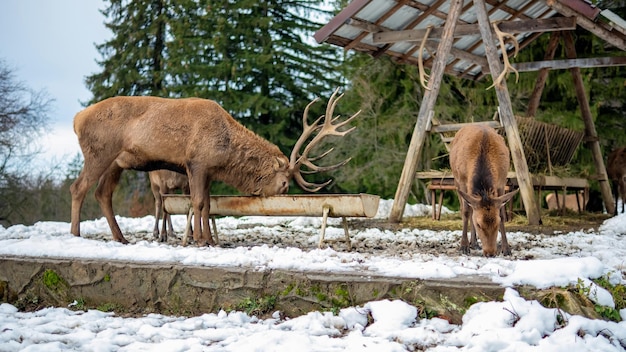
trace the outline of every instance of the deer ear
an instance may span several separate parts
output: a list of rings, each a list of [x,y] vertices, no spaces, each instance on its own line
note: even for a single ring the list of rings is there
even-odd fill
[[[476,206],[478,206],[481,199],[480,198],[473,195],[468,194],[460,190],[457,190],[460,196],[473,208]]]
[[[276,171],[281,169],[285,169],[288,164],[283,158],[279,157],[275,157],[274,170]]]
[[[501,202],[500,206],[502,206],[504,205],[514,197],[519,191],[519,189],[516,189],[515,191],[507,193],[495,199],[499,202]]]

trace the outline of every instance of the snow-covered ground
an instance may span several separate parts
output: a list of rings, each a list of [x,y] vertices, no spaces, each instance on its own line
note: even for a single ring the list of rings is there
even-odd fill
[[[53,307],[30,313],[19,312],[10,304],[0,304],[0,351],[65,351],[76,350],[99,351],[344,351],[393,351],[416,350],[441,351],[624,351],[626,347],[626,322],[617,323],[571,316],[520,297],[514,285],[527,284],[542,288],[575,284],[581,279],[588,285],[594,285],[590,279],[606,276],[614,284],[626,282],[623,276],[626,264],[626,214],[606,220],[600,228],[548,236],[516,232],[506,233],[514,252],[512,257],[483,258],[477,250],[468,256],[458,254],[459,231],[435,231],[424,229],[383,230],[378,228],[350,229],[353,241],[370,250],[347,252],[339,248],[316,249],[322,220],[315,218],[271,217],[226,217],[217,220],[221,239],[227,246],[200,248],[158,243],[151,240],[154,217],[134,218],[117,218],[122,230],[132,244],[124,245],[110,241],[110,232],[105,220],[82,221],[81,226],[83,237],[71,236],[69,223],[41,222],[31,226],[18,225],[0,229],[0,255],[58,258],[113,259],[138,262],[167,262],[204,266],[238,266],[261,270],[274,268],[336,272],[347,271],[414,278],[448,278],[460,275],[482,275],[507,288],[503,301],[476,303],[464,314],[462,325],[454,325],[440,319],[417,319],[416,308],[401,301],[373,301],[358,307],[345,308],[337,315],[327,312],[312,312],[303,316],[282,320],[278,312],[271,319],[260,319],[241,312],[221,312],[192,317],[177,317],[152,314],[138,318],[125,318],[94,310],[85,312]],[[615,307],[610,293],[595,285],[591,298],[601,305]],[[431,208],[423,205],[413,205],[405,209],[405,216],[425,216]],[[338,219],[331,219],[326,237],[343,237],[343,232]],[[386,218],[392,201],[382,200],[377,217]],[[181,233],[185,222],[184,216],[173,216],[174,227]],[[295,239],[296,245],[285,244],[285,238]],[[622,318],[626,320],[626,310],[622,310]],[[439,245],[437,250],[424,250]]]

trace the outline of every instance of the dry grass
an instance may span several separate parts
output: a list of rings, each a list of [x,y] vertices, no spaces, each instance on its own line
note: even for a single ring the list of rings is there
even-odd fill
[[[606,214],[584,212],[581,215],[576,212],[568,212],[561,216],[555,212],[549,212],[543,210],[541,216],[542,224],[533,226],[528,224],[527,218],[523,215],[515,214],[511,220],[506,222],[505,226],[507,231],[516,231],[534,233],[550,234],[583,230],[596,229],[610,216]],[[462,230],[462,221],[460,213],[442,215],[440,220],[434,220],[429,216],[405,218],[399,227],[418,228],[422,228],[436,230]]]

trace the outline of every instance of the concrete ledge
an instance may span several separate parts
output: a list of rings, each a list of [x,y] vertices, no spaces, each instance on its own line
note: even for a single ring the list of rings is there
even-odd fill
[[[260,299],[271,298],[271,311],[258,312],[262,314],[278,310],[290,317],[301,315],[316,310],[330,310],[363,304],[369,301],[384,299],[401,299],[418,307],[422,317],[439,316],[459,325],[467,308],[475,302],[501,300],[505,289],[485,278],[475,276],[441,280],[420,280],[394,277],[366,276],[356,273],[296,272],[277,270],[255,270],[244,268],[187,266],[176,264],[149,264],[108,261],[14,257],[0,257],[0,299],[24,309],[35,309],[50,306],[66,307],[75,300],[80,302],[80,309],[106,308],[114,310],[120,314],[135,314],[156,313],[188,316],[233,309],[243,310],[245,305]]]

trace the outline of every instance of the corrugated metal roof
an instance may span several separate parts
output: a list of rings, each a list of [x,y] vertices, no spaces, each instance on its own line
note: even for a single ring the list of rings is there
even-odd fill
[[[421,37],[414,37],[409,41],[381,42],[376,40],[375,33],[401,31],[443,27],[447,18],[450,2],[445,0],[353,0],[350,4],[334,17],[314,35],[318,43],[324,42],[367,53],[373,56],[388,55],[400,62],[417,64]],[[602,21],[597,18],[601,10],[582,0],[548,0],[544,1],[530,0],[485,0],[490,22],[552,19],[556,17],[574,17],[577,25],[584,27],[593,27],[594,33],[620,49],[626,50],[626,37],[622,30],[615,30],[615,21]],[[480,79],[489,71],[481,35],[477,32],[456,37],[447,64],[446,73],[470,79]],[[463,9],[457,25],[476,25],[478,21],[473,7],[473,0],[464,0]],[[422,55],[425,67],[431,67],[433,57],[436,53],[438,40],[437,36],[430,36]],[[513,33],[522,49],[542,34],[542,32],[529,31]],[[507,51],[512,50],[514,46],[510,41],[505,45]]]

